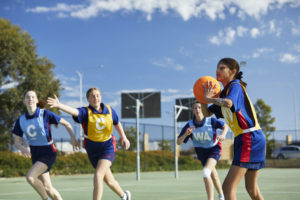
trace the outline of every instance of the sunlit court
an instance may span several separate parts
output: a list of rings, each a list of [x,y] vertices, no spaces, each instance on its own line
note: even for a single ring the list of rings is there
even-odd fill
[[[141,173],[141,180],[138,182],[135,178],[135,173],[125,173],[115,174],[115,176],[121,185],[129,189],[132,194],[132,199],[136,199],[151,200],[155,199],[160,200],[186,200],[205,199],[206,195],[203,181],[202,180],[201,172],[198,170],[196,171],[179,171],[179,176],[176,180],[174,177],[174,172],[149,172]],[[259,185],[265,199],[280,200],[286,199],[291,200],[299,199],[300,193],[299,189],[300,169],[270,169],[269,168],[261,170],[259,178]],[[76,175],[72,176],[53,176],[52,181],[55,187],[56,186],[64,199],[81,200],[92,198],[92,175]],[[19,178],[4,178],[0,179],[0,200],[30,200],[39,199],[39,197],[26,182],[25,178],[21,177]],[[249,198],[244,186],[244,182],[242,180],[237,191],[237,199],[242,200],[248,200]],[[110,200],[118,199],[118,197],[105,185],[103,199]],[[218,170],[221,180],[223,180],[227,172],[227,168],[226,169]]]

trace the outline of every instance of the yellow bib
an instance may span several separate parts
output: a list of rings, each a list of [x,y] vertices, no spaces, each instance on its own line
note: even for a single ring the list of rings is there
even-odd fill
[[[237,113],[231,111],[230,108],[224,107],[222,105],[221,110],[225,121],[233,132],[235,137],[241,134],[245,133],[250,132],[261,129],[258,123],[256,113],[254,108],[248,96],[244,86],[241,85],[246,95],[247,101],[248,101],[251,108],[253,119],[254,117],[254,121],[255,127],[251,127],[247,129],[242,129],[239,124],[238,121]],[[228,87],[226,94],[227,96],[230,87]],[[233,84],[237,82],[232,83]],[[239,84],[238,82],[237,84]]]
[[[110,106],[106,105],[104,105],[108,108],[109,112],[108,114],[104,114],[94,113],[93,112],[90,108],[87,107],[88,111],[88,121],[87,134],[87,138],[93,141],[99,142],[103,142],[109,140],[113,131],[113,127],[112,112]]]

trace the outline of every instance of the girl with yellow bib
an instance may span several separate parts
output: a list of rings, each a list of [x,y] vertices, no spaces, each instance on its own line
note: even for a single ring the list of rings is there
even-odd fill
[[[76,109],[60,103],[57,97],[51,98],[49,97],[47,101],[51,108],[56,107],[65,112],[71,114],[76,122],[81,123],[84,131],[84,138],[85,136],[84,144],[90,161],[95,169],[94,180],[93,200],[101,200],[103,192],[103,181],[123,200],[131,200],[131,195],[129,191],[123,191],[119,184],[115,179],[110,168],[115,158],[116,146],[115,138],[112,134],[114,126],[119,133],[121,138],[121,144],[128,150],[130,143],[125,134],[122,126],[115,111],[108,105],[101,103],[101,95],[99,89],[95,88],[90,88],[86,94],[87,101],[89,102],[89,106]]]
[[[214,86],[208,83],[208,87],[204,87],[204,97],[206,101],[213,104],[207,108],[203,106],[203,112],[207,117],[214,113],[217,118],[224,118],[225,121],[234,133],[234,156],[231,167],[223,183],[223,190],[226,200],[236,200],[236,191],[239,183],[244,176],[246,189],[251,198],[257,200],[264,200],[257,183],[258,175],[258,171],[265,166],[265,137],[258,123],[256,114],[253,106],[248,96],[245,88],[247,84],[241,80],[242,76],[238,62],[231,58],[223,58],[218,63],[216,72],[217,80],[222,83],[224,88],[221,93],[219,98],[213,98],[214,94]]]

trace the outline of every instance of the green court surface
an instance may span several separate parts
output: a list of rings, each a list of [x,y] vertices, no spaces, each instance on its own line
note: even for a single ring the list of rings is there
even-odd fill
[[[203,181],[201,175],[201,171],[180,171],[178,180],[174,178],[174,172],[141,172],[141,181],[136,181],[136,173],[127,173],[115,174],[115,177],[123,188],[131,191],[133,200],[187,200],[206,199],[206,195]],[[264,169],[260,171],[259,180],[259,185],[265,199],[280,200],[292,200],[300,199],[300,169]],[[53,176],[52,181],[54,186],[61,194],[64,200],[91,200],[93,188],[93,175],[58,176]],[[39,200],[40,198],[36,193],[27,183],[24,177],[19,178],[0,178],[0,200]],[[237,191],[237,199],[242,200],[246,200],[250,199],[244,187],[244,180],[242,180]],[[117,200],[120,198],[115,194],[105,185],[104,190],[103,200]],[[222,182],[228,170],[218,170],[221,181]]]

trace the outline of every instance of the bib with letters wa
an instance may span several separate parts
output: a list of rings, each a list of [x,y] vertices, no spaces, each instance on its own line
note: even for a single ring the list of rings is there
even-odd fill
[[[215,134],[212,127],[211,122],[211,118],[205,118],[205,121],[204,121],[202,126],[200,127],[195,127],[195,125],[192,119],[189,122],[189,127],[193,127],[194,126],[195,128],[193,132],[192,133],[192,139],[194,147],[209,148],[213,147],[214,145],[214,136]]]

